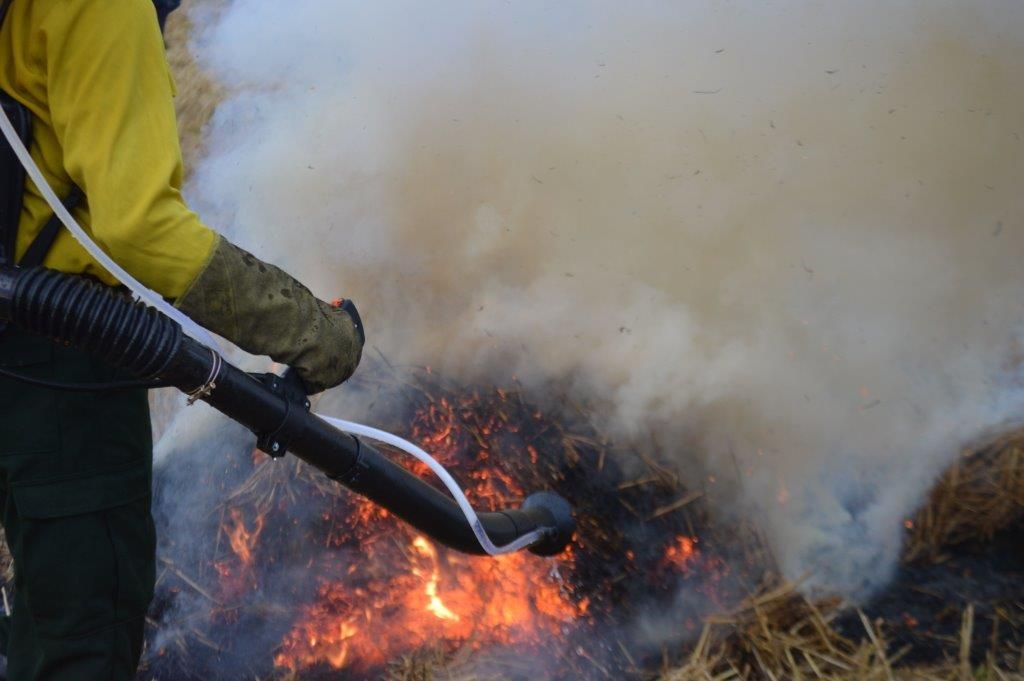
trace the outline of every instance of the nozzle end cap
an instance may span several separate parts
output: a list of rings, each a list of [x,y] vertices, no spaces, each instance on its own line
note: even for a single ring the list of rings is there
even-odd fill
[[[530,495],[524,502],[522,508],[527,509],[537,508],[545,510],[552,518],[554,531],[549,534],[529,547],[532,553],[542,556],[552,556],[561,553],[571,541],[576,529],[576,524],[571,505],[562,497],[552,492],[540,492]]]

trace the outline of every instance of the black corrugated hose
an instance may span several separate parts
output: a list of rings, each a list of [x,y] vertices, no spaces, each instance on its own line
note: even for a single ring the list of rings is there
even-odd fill
[[[167,384],[153,378],[164,370],[181,341],[182,332],[179,326],[153,309],[132,300],[127,294],[84,277],[70,277],[55,271],[40,268],[22,269],[11,291],[8,316],[11,323],[20,328],[84,350],[108,362],[144,378],[136,380],[81,384],[47,381],[0,368],[0,376],[40,387],[72,392],[107,392],[117,390],[159,388]]]

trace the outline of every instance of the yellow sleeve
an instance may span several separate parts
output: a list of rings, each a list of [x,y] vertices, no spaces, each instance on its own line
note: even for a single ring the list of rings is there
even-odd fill
[[[47,96],[53,128],[63,152],[65,170],[86,195],[92,236],[109,255],[144,284],[170,299],[179,297],[200,272],[213,248],[216,237],[187,206],[181,194],[183,168],[173,105],[171,77],[151,0],[66,0],[63,11],[50,12],[46,33]]]

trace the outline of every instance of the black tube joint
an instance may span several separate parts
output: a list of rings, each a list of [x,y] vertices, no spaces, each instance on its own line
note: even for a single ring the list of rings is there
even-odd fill
[[[291,442],[296,438],[301,436],[308,422],[307,415],[312,405],[305,392],[305,388],[297,374],[290,370],[281,376],[271,373],[253,375],[273,394],[282,398],[285,406],[283,418],[275,429],[257,433],[257,448],[273,458],[279,458],[285,455]]]
[[[370,470],[370,464],[365,453],[369,449],[376,454],[376,451],[371,448],[357,437],[349,435],[355,444],[354,461],[350,467],[342,473],[334,475],[328,475],[329,478],[350,488],[359,484],[361,476]]]

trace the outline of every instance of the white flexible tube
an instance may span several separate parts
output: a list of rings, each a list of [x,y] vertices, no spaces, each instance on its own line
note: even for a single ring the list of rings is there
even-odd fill
[[[26,171],[54,213],[82,246],[111,274],[130,289],[138,298],[179,323],[185,332],[196,340],[213,349],[219,349],[217,342],[209,332],[168,303],[158,294],[152,291],[139,282],[120,266],[98,246],[72,216],[59,199],[19,138],[12,124],[4,112],[0,112],[0,129]]]
[[[418,446],[393,434],[360,424],[340,419],[317,414],[321,418],[332,425],[347,432],[376,440],[397,448],[413,456],[428,466],[442,481],[462,511],[481,546],[488,554],[495,556],[520,550],[532,544],[544,536],[545,531],[541,529],[535,530],[502,547],[495,546],[485,531],[479,518],[458,484],[444,467]]]

